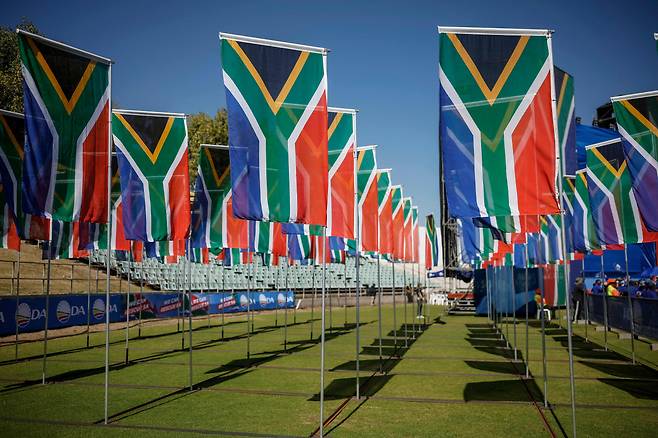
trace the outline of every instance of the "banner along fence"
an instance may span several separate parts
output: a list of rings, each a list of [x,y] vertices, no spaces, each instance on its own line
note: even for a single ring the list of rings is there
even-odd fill
[[[246,312],[248,301],[251,311],[282,309],[286,307],[293,308],[295,302],[293,290],[286,291],[270,291],[195,293],[191,294],[191,309],[194,316],[225,313]],[[130,302],[127,306],[126,294],[112,293],[110,297],[110,322],[125,321],[127,311],[131,320],[177,317],[180,313],[187,315],[190,308],[186,293],[136,293],[130,295]],[[86,295],[80,294],[50,295],[48,313],[48,330],[67,327],[100,324],[105,322],[105,295],[97,294]],[[0,336],[16,334],[16,326],[20,333],[39,331],[44,330],[46,321],[46,296],[31,296],[21,297],[17,304],[16,297],[0,297]]]
[[[608,326],[628,332],[630,331],[630,323],[631,313],[628,304],[628,297],[617,297],[598,294],[588,294],[587,299],[587,303],[589,315],[589,319],[600,324],[605,324],[605,312],[607,307]],[[652,339],[658,340],[658,300],[647,298],[631,298],[633,309],[635,334]]]

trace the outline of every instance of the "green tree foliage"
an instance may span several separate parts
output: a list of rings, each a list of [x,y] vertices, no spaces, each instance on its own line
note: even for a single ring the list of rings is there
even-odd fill
[[[219,109],[214,118],[205,113],[199,113],[191,115],[188,119],[188,127],[189,161],[190,181],[193,188],[196,179],[198,158],[201,144],[211,144],[226,145],[228,141],[228,134],[227,113],[225,109]]]
[[[15,28],[0,27],[0,109],[3,109],[23,113],[23,99],[22,80],[18,46],[18,40]],[[17,27],[24,30],[34,33],[39,34],[37,27],[32,23],[24,19]]]

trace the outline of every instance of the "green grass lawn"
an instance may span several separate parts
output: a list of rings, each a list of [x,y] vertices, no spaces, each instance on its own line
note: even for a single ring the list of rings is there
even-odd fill
[[[309,436],[319,423],[320,314],[316,309],[311,322],[311,311],[288,311],[287,352],[284,348],[284,312],[256,314],[253,333],[247,338],[245,316],[227,316],[222,333],[221,318],[198,319],[193,322],[192,392],[189,388],[189,332],[177,332],[177,322],[143,325],[140,339],[136,327],[130,328],[129,361],[126,365],[125,330],[111,333],[109,413],[111,425],[103,426],[104,333],[91,333],[91,348],[86,348],[85,334],[49,340],[46,385],[41,385],[43,342],[21,343],[18,362],[14,361],[14,345],[0,346],[0,430],[3,436],[182,436],[241,433],[247,436]],[[429,325],[412,327],[412,307],[407,308],[407,335],[405,347],[404,306],[397,306],[397,327],[393,326],[392,307],[384,307],[382,323],[383,365],[379,360],[379,338],[376,306],[361,308],[360,359],[361,400],[354,399],[356,384],[356,352],[355,309],[348,308],[346,326],[344,309],[334,307],[326,341],[325,417],[335,417],[325,429],[331,436],[390,437],[407,436],[549,436],[549,427],[556,435],[571,434],[570,394],[566,332],[556,320],[546,331],[548,409],[543,409],[544,387],[541,335],[537,321],[530,322],[527,353],[525,324],[516,324],[517,361],[504,339],[483,318],[443,315],[443,309],[433,307]],[[603,334],[589,327],[587,342],[583,326],[577,326],[573,337],[576,381],[577,421],[579,436],[655,436],[658,422],[658,352],[651,352],[648,344],[636,341],[637,366],[629,363],[630,342],[610,333],[607,352],[603,345]],[[513,325],[501,325],[500,330],[511,344],[515,340]],[[525,379],[525,357],[529,358],[530,379]]]

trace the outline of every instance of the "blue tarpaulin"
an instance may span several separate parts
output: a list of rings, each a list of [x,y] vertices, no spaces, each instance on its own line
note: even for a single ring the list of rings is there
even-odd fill
[[[576,124],[576,136],[577,158],[578,168],[582,169],[586,168],[586,155],[585,148],[586,146],[620,138],[619,134],[615,131],[608,129],[588,125]]]

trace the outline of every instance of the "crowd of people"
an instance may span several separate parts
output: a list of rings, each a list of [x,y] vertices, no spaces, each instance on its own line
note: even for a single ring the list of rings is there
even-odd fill
[[[591,294],[614,296],[627,296],[628,292],[633,297],[658,299],[657,284],[658,277],[654,276],[643,280],[631,280],[627,282],[625,279],[621,278],[616,279],[612,278],[604,282],[600,278],[595,281],[591,289]]]

